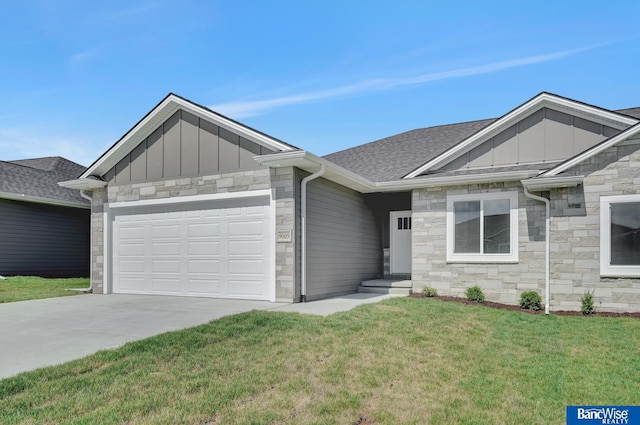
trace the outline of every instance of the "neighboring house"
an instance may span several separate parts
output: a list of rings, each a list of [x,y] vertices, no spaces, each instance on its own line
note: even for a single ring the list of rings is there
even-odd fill
[[[171,93],[75,180],[61,185],[93,192],[93,289],[100,293],[128,293],[260,299],[275,301],[301,301],[356,292],[363,280],[385,277],[410,279],[414,291],[430,285],[442,294],[462,296],[466,287],[479,284],[489,300],[516,304],[521,291],[538,290],[551,310],[577,310],[585,290],[594,290],[598,309],[640,311],[640,108],[612,111],[543,92],[500,118],[414,130],[320,158]]]
[[[6,276],[17,275],[30,275],[46,277],[89,277],[89,250],[90,221],[89,202],[81,197],[78,191],[60,187],[57,183],[79,176],[86,168],[60,157],[49,157],[12,161],[0,161],[0,275]]]

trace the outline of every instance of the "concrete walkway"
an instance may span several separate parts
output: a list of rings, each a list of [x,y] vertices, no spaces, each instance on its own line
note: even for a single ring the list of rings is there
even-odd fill
[[[170,331],[196,326],[229,315],[255,310],[268,310],[323,315],[349,310],[360,304],[376,302],[389,297],[389,295],[357,294],[301,304],[277,303],[258,301],[229,300],[202,298],[112,294],[106,296],[84,295],[0,304],[0,379],[15,375],[19,373],[80,358],[100,350],[118,347],[126,343]]]

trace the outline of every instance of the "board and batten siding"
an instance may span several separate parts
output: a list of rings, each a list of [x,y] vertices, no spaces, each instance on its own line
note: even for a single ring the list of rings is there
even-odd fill
[[[378,277],[382,262],[381,257],[380,236],[373,213],[367,206],[362,194],[321,178],[309,182],[307,189],[307,300],[315,299],[355,292],[363,280]]]
[[[88,209],[65,207],[43,204],[0,199],[0,276],[26,275],[48,277],[87,277],[89,273],[89,255],[90,213]]]
[[[210,175],[262,168],[252,157],[273,152],[262,146],[214,124],[180,109],[169,118],[110,170],[103,176],[107,182],[119,184],[143,182],[185,176]]]
[[[447,164],[441,169],[444,171],[518,165],[516,164],[557,162],[573,156],[587,149],[616,134],[620,131],[612,127],[548,108],[542,108],[505,130]]]

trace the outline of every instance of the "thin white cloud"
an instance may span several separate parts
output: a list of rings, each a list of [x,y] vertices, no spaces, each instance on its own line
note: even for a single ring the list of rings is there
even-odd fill
[[[80,164],[87,166],[95,160],[100,153],[95,146],[103,145],[107,146],[107,143],[93,143],[97,140],[107,139],[102,135],[56,134],[50,130],[52,126],[37,125],[33,127],[0,127],[0,160],[12,160],[52,156],[61,156]]]
[[[97,48],[93,48],[74,54],[69,57],[69,63],[72,67],[81,65],[89,61],[96,56],[98,51]]]
[[[237,118],[244,118],[263,114],[270,110],[284,106],[311,102],[348,95],[388,90],[396,87],[422,84],[434,81],[492,73],[511,68],[553,61],[579,53],[597,47],[592,45],[591,47],[567,50],[544,55],[539,55],[503,61],[472,67],[457,69],[402,78],[378,78],[355,83],[351,85],[271,99],[252,101],[244,101],[223,103],[211,106],[214,111]]]

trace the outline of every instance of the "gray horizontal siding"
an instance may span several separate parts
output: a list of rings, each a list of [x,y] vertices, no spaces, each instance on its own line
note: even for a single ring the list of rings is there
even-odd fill
[[[89,210],[15,201],[0,199],[0,275],[32,275],[46,277],[87,277],[89,272]]]
[[[318,179],[310,182],[308,186],[307,207],[307,298],[311,299],[355,292],[362,281],[378,276],[381,264],[380,236],[374,215],[367,205],[362,194],[323,179]]]

